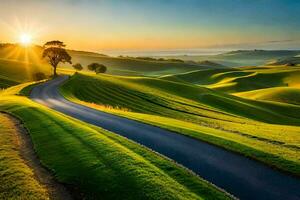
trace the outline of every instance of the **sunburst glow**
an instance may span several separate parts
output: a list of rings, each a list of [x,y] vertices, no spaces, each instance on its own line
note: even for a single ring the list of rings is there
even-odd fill
[[[32,36],[30,34],[24,33],[20,35],[20,43],[25,46],[27,46],[31,44],[32,40]]]

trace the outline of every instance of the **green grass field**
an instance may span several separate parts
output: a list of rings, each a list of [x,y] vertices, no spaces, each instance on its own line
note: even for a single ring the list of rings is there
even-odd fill
[[[57,179],[61,182],[66,184],[74,189],[78,190],[79,194],[83,193],[85,198],[92,199],[97,199],[100,197],[106,199],[215,199],[230,199],[228,196],[193,174],[169,160],[162,157],[137,144],[117,135],[104,130],[73,119],[58,113],[36,103],[25,97],[14,95],[25,87],[29,85],[29,83],[10,88],[1,94],[0,103],[0,110],[8,112],[21,119],[29,131],[31,137],[37,154],[43,165],[52,171]],[[4,163],[0,159],[0,166],[4,164],[8,167],[12,167],[13,163]],[[10,183],[14,177],[8,177]]]
[[[159,126],[206,141],[259,160],[278,168],[300,176],[299,150],[300,138],[298,133],[300,129],[298,126],[300,122],[300,107],[288,104],[284,104],[269,102],[256,101],[237,97],[195,85],[179,82],[168,81],[157,78],[113,76],[107,75],[90,76],[77,74],[70,79],[61,89],[63,95],[73,101],[94,107],[97,109],[153,124]]]
[[[60,73],[74,75],[61,87],[61,93],[72,101],[104,111],[161,127],[219,146],[265,163],[273,167],[300,177],[300,109],[299,100],[300,68],[296,66],[270,66],[225,68],[204,66],[178,62],[147,60],[125,57],[111,57],[95,53],[75,51],[70,50],[74,62],[80,62],[84,65],[94,62],[99,62],[108,66],[108,74],[95,74],[85,71],[75,75],[70,66],[62,65],[59,69]],[[41,51],[37,46],[34,54],[10,45],[8,49],[0,49],[0,109],[21,119],[30,133],[36,151],[43,165],[49,169],[57,179],[90,199],[95,199],[100,196],[107,199],[227,199],[229,196],[172,162],[141,146],[115,134],[73,119],[33,102],[26,97],[36,82],[30,82],[35,72],[51,73],[51,67],[37,57]],[[3,148],[7,155],[7,162],[0,160],[0,169],[12,168],[14,174],[24,173],[24,177],[32,177],[31,171],[24,166],[13,148],[16,144],[11,143],[8,149]],[[30,195],[31,188],[39,191],[35,195],[48,196],[32,178],[25,183],[16,181],[16,176],[8,175],[4,186],[9,187],[14,182],[19,185],[9,192],[12,197],[19,191]],[[255,54],[255,60],[266,60],[274,57],[274,53],[284,57],[296,52],[236,52],[232,55],[219,55],[230,61],[241,55],[239,62],[245,59],[250,59],[250,55]],[[0,115],[0,132],[11,125]],[[0,139],[0,143],[10,141],[13,137],[12,133]]]

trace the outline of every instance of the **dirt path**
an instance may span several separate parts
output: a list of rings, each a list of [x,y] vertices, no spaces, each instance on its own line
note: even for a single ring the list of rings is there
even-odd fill
[[[49,171],[44,167],[43,167],[34,151],[33,144],[32,142],[29,134],[21,122],[17,119],[7,114],[2,114],[4,115],[12,121],[17,129],[16,132],[18,140],[20,147],[19,151],[21,156],[24,160],[26,164],[27,165],[33,170],[36,180],[43,186],[44,186],[49,194],[51,200],[69,200],[73,199],[72,197],[66,188],[61,184],[57,182],[51,172]]]

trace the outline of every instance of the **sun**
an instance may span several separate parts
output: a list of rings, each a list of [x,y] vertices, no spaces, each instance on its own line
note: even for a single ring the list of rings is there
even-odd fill
[[[30,34],[24,33],[20,35],[20,43],[25,46],[27,46],[31,44],[32,40],[32,36]]]

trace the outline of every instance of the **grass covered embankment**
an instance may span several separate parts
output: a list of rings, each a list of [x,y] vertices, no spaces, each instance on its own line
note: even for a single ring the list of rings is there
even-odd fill
[[[0,183],[0,199],[20,199],[21,196],[22,199],[43,200],[49,199],[49,194],[46,189],[36,178],[33,171],[30,167],[27,162],[21,154],[21,143],[18,131],[20,131],[14,122],[6,114],[0,113]]]

